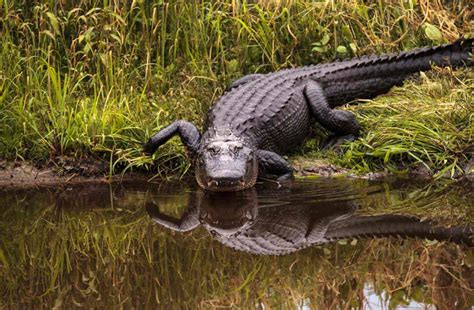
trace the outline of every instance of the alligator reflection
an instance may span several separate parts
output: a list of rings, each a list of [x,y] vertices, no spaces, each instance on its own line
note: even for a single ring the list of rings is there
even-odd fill
[[[282,255],[292,253],[310,246],[347,238],[355,238],[368,237],[375,238],[396,236],[401,237],[416,237],[442,241],[443,240],[472,245],[473,226],[455,227],[443,227],[431,222],[408,216],[392,214],[371,216],[354,214],[358,207],[354,199],[347,196],[342,200],[319,194],[318,198],[285,191],[269,191],[252,189],[233,193],[214,193],[199,191],[190,194],[188,208],[179,220],[159,212],[159,206],[151,202],[147,203],[147,211],[154,221],[163,226],[176,231],[182,232],[191,231],[202,224],[218,241],[231,248],[256,254],[271,255]]]

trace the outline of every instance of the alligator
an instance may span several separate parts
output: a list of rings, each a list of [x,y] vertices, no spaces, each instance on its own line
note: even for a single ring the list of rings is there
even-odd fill
[[[182,120],[175,121],[151,137],[144,146],[144,151],[150,155],[177,133],[195,161],[195,177],[200,187],[212,191],[237,191],[254,186],[258,177],[275,177],[281,180],[291,177],[292,169],[282,155],[302,143],[309,134],[310,127],[316,122],[335,135],[326,145],[336,145],[342,141],[355,139],[361,129],[352,112],[333,108],[360,99],[369,99],[388,92],[394,85],[401,85],[407,77],[419,72],[431,69],[432,65],[457,67],[463,65],[472,66],[473,62],[469,55],[472,51],[473,39],[462,39],[450,44],[418,49],[401,53],[376,56],[368,56],[341,61],[288,69],[266,74],[250,74],[233,82],[225,92],[210,109],[202,136],[198,130],[192,123]]]
[[[187,209],[180,219],[161,213],[158,206],[149,200],[146,204],[147,212],[155,222],[169,229],[180,232],[190,231],[202,225],[210,232],[214,239],[233,249],[261,255],[286,255],[314,245],[323,244],[343,239],[368,237],[369,238],[394,237],[405,238],[420,238],[457,243],[472,246],[474,229],[473,225],[443,227],[432,221],[422,221],[416,217],[397,214],[375,215],[363,215],[353,214],[359,208],[352,200],[321,199],[319,203],[314,201],[296,205],[274,199],[269,203],[260,205],[255,188],[251,188],[233,193],[216,193],[200,190],[191,194]]]

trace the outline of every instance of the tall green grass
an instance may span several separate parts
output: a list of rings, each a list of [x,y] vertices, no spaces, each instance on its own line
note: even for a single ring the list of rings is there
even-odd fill
[[[152,169],[164,176],[185,173],[190,166],[178,141],[166,145],[152,158],[141,154],[141,145],[147,137],[175,119],[184,118],[202,126],[205,112],[232,80],[248,73],[261,72],[366,54],[396,51],[451,41],[464,34],[472,33],[470,1],[357,1],[349,0],[316,2],[304,0],[286,1],[107,1],[85,0],[73,2],[2,0],[0,6],[0,156],[9,159],[24,159],[43,164],[60,156],[70,156],[78,159],[91,156],[110,161],[111,173],[117,169],[136,168]],[[378,156],[362,156],[361,146],[356,144],[350,158],[344,157],[346,165],[356,164],[365,169],[379,168],[384,165],[395,166],[399,158],[390,155],[381,147],[375,152]],[[419,158],[419,152],[431,152],[430,145],[419,143],[414,156],[407,156],[409,162],[420,161],[431,167],[431,159]],[[446,163],[434,163],[434,169],[440,170],[464,160],[463,154],[448,158]],[[433,128],[408,127],[405,129],[427,132]],[[455,132],[460,125],[455,119],[451,125]],[[434,149],[434,156],[441,157],[441,149]],[[375,136],[380,131],[380,127],[372,127]],[[380,164],[379,156],[389,159]],[[370,124],[362,118],[363,125]]]
[[[435,68],[433,72],[422,74],[421,78],[408,80],[403,87],[396,87],[389,94],[381,96],[374,100],[363,100],[357,105],[345,107],[355,114],[362,127],[362,132],[360,138],[343,146],[341,152],[334,154],[321,154],[318,150],[317,144],[323,135],[309,141],[300,151],[296,152],[295,161],[304,160],[307,166],[311,167],[311,158],[325,156],[333,163],[361,172],[386,170],[395,173],[415,172],[425,177],[430,175],[434,177],[458,177],[469,172],[469,162],[474,155],[472,145],[474,138],[474,104],[472,88],[474,75],[471,70],[467,69],[454,72],[448,68],[444,69]]]
[[[472,70],[452,73],[449,69],[442,71],[438,70],[437,74],[422,75],[422,82],[409,82],[402,88],[397,88],[388,96],[384,96],[375,101],[364,102],[358,107],[353,109],[361,123],[365,132],[359,140],[347,146],[345,154],[341,158],[342,164],[358,168],[362,170],[387,169],[394,171],[402,171],[415,167],[424,169],[428,173],[438,176],[457,176],[462,175],[474,153],[472,147],[474,139],[474,122],[473,77]]]

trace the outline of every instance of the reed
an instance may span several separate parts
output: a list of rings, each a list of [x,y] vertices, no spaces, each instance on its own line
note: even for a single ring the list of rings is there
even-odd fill
[[[63,156],[76,158],[93,157],[110,162],[110,173],[131,169],[151,170],[163,177],[181,175],[188,171],[189,164],[178,141],[168,144],[152,157],[143,155],[140,147],[147,137],[175,119],[185,118],[202,126],[205,112],[232,80],[248,73],[261,72],[367,54],[396,51],[451,41],[463,35],[472,35],[472,12],[467,1],[394,0],[381,2],[344,0],[318,2],[303,0],[281,1],[239,1],[233,0],[203,1],[113,1],[82,0],[73,2],[2,0],[0,6],[0,156],[7,159],[29,160],[41,165]],[[319,154],[343,165],[365,171],[385,168],[401,170],[415,163],[420,163],[439,173],[458,171],[466,160],[465,148],[472,139],[472,105],[472,79],[461,73],[429,75],[430,79],[409,83],[392,97],[385,97],[353,108],[365,128],[361,139],[348,146],[346,154],[335,157]],[[411,121],[405,117],[416,115],[418,109],[427,110],[431,120],[421,127],[421,117]],[[431,83],[442,84],[443,91],[424,93]],[[452,95],[447,92],[452,84],[457,90]],[[400,104],[401,100],[405,102],[416,101],[415,105]]]

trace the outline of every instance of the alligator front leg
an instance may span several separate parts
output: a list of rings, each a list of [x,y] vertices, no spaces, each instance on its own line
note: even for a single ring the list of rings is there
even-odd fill
[[[165,143],[176,134],[180,134],[179,135],[184,145],[190,149],[194,153],[196,153],[199,147],[200,139],[200,134],[196,127],[192,123],[182,120],[178,120],[169,125],[151,137],[148,141],[144,146],[144,151],[149,154],[153,154],[159,147]]]
[[[278,180],[284,180],[290,178],[292,175],[293,170],[292,169],[286,160],[279,155],[273,152],[264,150],[259,150],[256,152],[259,166],[259,175],[264,176],[274,175],[278,177]]]
[[[319,83],[310,80],[306,85],[304,91],[305,97],[316,120],[326,129],[334,133],[336,136],[332,139],[341,140],[353,140],[358,135],[360,127],[356,120],[354,115],[350,112],[341,110],[334,110],[330,108],[323,90]],[[336,145],[342,141],[335,143],[331,140],[328,145]]]
[[[197,207],[193,207],[189,209],[184,213],[180,219],[175,218],[161,213],[158,206],[151,202],[146,202],[146,210],[150,217],[157,223],[169,229],[180,232],[185,232],[190,231],[200,225]]]

